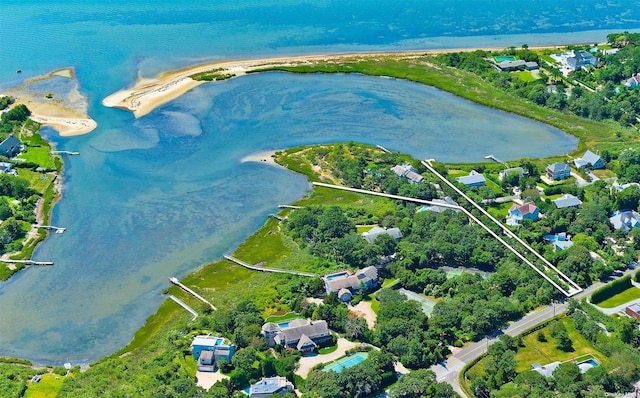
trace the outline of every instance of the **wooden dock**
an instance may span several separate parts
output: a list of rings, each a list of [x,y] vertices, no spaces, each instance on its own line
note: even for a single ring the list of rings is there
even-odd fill
[[[43,261],[27,260],[20,260],[2,259],[0,262],[2,262],[10,264],[24,264],[40,266],[52,266],[55,264],[52,262]]]
[[[282,217],[275,214],[269,214],[269,217],[273,218],[279,221],[283,221],[283,218]]]
[[[60,151],[56,150],[49,152],[54,155],[56,154],[63,155],[80,155],[80,152],[76,151],[68,151],[64,150]]]
[[[197,293],[180,282],[177,278],[173,277],[170,277],[169,280],[174,284],[182,289],[192,295],[199,300],[210,306],[211,310],[216,310],[216,307],[214,306],[207,300]]]
[[[60,234],[64,233],[66,230],[66,228],[49,225],[34,225],[34,227],[39,228],[54,230],[56,232],[54,233]]]
[[[191,321],[195,320],[198,316],[198,313],[181,300],[176,297],[172,295],[168,295],[168,297],[174,301],[185,309],[193,315],[191,319]]]
[[[223,255],[224,258],[237,264],[249,269],[258,271],[278,273],[284,273],[301,276],[312,277],[319,277],[319,275],[307,272],[286,270],[261,267],[254,266],[228,255]]]
[[[298,206],[288,205],[284,205],[280,204],[279,206],[278,204],[278,208],[285,209],[301,209],[304,207]]]
[[[392,153],[391,151],[380,145],[376,145],[376,147],[387,153]]]

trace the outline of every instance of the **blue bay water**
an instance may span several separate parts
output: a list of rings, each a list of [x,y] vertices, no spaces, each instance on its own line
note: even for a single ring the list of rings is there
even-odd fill
[[[487,153],[506,159],[567,153],[575,148],[576,140],[550,127],[515,116],[480,107],[434,89],[398,80],[346,75],[292,75],[272,72],[202,86],[137,121],[129,112],[101,107],[100,100],[113,91],[130,85],[140,76],[150,77],[161,71],[207,60],[321,52],[447,48],[602,41],[610,31],[640,28],[631,11],[640,7],[640,0],[617,5],[602,1],[538,1],[525,4],[506,1],[468,2],[450,0],[393,2],[389,1],[263,1],[169,2],[115,1],[96,4],[79,0],[61,3],[49,1],[5,2],[0,6],[0,88],[19,85],[23,79],[68,66],[75,66],[81,89],[89,98],[90,115],[100,124],[95,132],[82,137],[61,138],[48,129],[44,132],[60,149],[79,150],[82,156],[66,158],[62,199],[54,208],[52,223],[69,228],[63,235],[52,235],[35,253],[35,259],[55,261],[55,267],[27,269],[0,286],[0,355],[18,356],[49,363],[92,361],[124,346],[161,301],[170,275],[182,276],[231,250],[262,223],[277,204],[295,201],[310,187],[303,177],[258,163],[240,163],[241,158],[254,152],[303,144],[352,140],[383,145],[422,158],[433,157],[446,161],[481,161]]]

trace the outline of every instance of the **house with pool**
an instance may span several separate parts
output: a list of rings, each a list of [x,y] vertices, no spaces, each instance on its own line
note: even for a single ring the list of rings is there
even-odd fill
[[[277,323],[267,322],[262,326],[261,333],[265,338],[266,342],[269,347],[280,345],[286,348],[298,350],[304,355],[312,353],[316,350],[317,346],[331,339],[332,335],[327,323],[325,320],[318,320],[314,321],[302,319],[293,319],[293,320]]]
[[[215,372],[217,369],[217,363],[221,358],[230,363],[236,349],[235,345],[227,341],[222,337],[217,336],[199,335],[194,338],[191,344],[191,349],[193,356],[197,363],[197,367],[199,371],[208,372]]]
[[[274,394],[283,395],[289,392],[294,392],[294,385],[284,377],[274,376],[276,377],[264,378],[249,387],[249,398],[265,398],[274,396]]]
[[[323,278],[326,294],[337,293],[339,300],[348,303],[359,290],[371,291],[377,287],[379,283],[378,272],[374,266],[369,266],[352,273],[346,270],[324,276]]]

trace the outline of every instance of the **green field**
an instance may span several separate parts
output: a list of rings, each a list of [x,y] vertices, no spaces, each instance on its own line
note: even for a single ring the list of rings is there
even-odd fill
[[[504,203],[496,204],[491,204],[487,209],[488,212],[493,216],[499,219],[503,219],[507,216],[509,208],[512,206],[513,202],[508,202]]]
[[[556,346],[556,342],[551,336],[551,329],[549,325],[539,330],[547,337],[547,342],[541,342],[537,340],[537,336],[538,332],[534,332],[524,337],[524,347],[520,348],[516,355],[517,367],[517,371],[520,372],[530,369],[531,365],[536,362],[543,365],[552,362],[558,361],[562,362],[573,359],[580,356],[591,354],[600,362],[604,364],[609,362],[607,357],[595,348],[595,346],[579,333],[575,328],[572,320],[567,317],[560,318],[567,330],[569,337],[573,343],[574,351],[566,352],[559,350]]]
[[[290,312],[282,315],[274,315],[270,316],[265,319],[265,322],[270,322],[275,323],[287,321],[298,318],[300,318],[300,315],[294,312]]]
[[[49,148],[50,147],[46,147],[28,147],[26,152],[21,153],[17,158],[21,159],[25,159],[25,161],[35,163],[41,166],[50,169],[56,168]]]
[[[527,82],[532,82],[536,80],[537,80],[537,78],[533,76],[531,72],[529,71],[519,71],[515,72],[511,72],[511,74],[516,76],[517,77],[521,80]]]
[[[55,374],[51,373],[42,375],[40,382],[33,384],[29,383],[29,385],[24,396],[26,398],[48,398],[55,397],[60,389],[64,381],[65,377]]]
[[[636,286],[632,286],[622,292],[617,294],[602,302],[596,305],[603,308],[613,308],[625,304],[629,302],[640,298],[640,288],[634,287]]]
[[[38,191],[42,193],[51,182],[53,181],[54,177],[52,174],[45,174],[36,172],[29,169],[19,169],[18,173],[21,178],[28,180],[32,187]]]

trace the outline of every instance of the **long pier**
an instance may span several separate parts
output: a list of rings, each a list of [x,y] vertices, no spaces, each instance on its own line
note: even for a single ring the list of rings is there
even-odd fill
[[[191,321],[195,320],[198,316],[198,313],[181,300],[176,297],[172,295],[168,295],[168,297],[174,301],[185,309],[193,315],[191,319]]]
[[[197,293],[180,282],[177,278],[173,277],[168,278],[171,282],[185,291],[189,293],[199,300],[210,306],[211,310],[216,310],[216,307],[214,306],[207,300]]]
[[[24,260],[23,260],[22,260],[1,259],[0,262],[2,262],[12,264],[24,264],[42,266],[53,266],[54,264],[53,262],[47,261]]]
[[[253,266],[243,261],[228,255],[224,255],[223,257],[228,260],[249,269],[258,271],[278,273],[284,273],[301,276],[312,277],[319,277],[319,275],[307,272],[286,270],[269,268]]]
[[[60,234],[64,233],[66,230],[66,228],[49,225],[34,225],[34,227],[39,228],[54,230],[56,232],[54,233]]]
[[[65,155],[80,155],[80,152],[76,151],[68,151],[64,150],[58,151],[60,150],[54,150],[50,152],[50,153],[54,155],[56,154]]]
[[[285,205],[281,204],[277,206],[279,207],[277,208],[286,209],[301,209],[304,207],[291,205]]]
[[[489,159],[495,161],[496,163],[500,163],[504,165],[504,166],[508,168],[509,167],[507,163],[499,159],[493,155],[489,155],[485,156],[485,159]]]

